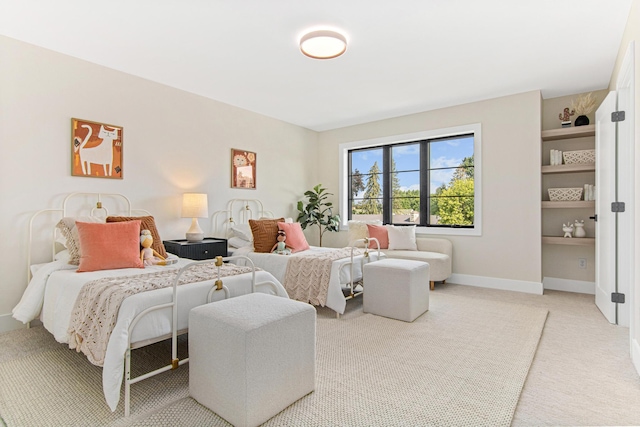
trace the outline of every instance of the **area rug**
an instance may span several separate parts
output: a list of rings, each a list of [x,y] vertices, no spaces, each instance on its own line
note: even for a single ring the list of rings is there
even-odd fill
[[[547,311],[539,308],[432,293],[430,310],[411,324],[368,314],[346,319],[317,319],[317,366],[316,389],[266,422],[264,426],[364,426],[387,425],[456,426],[509,426],[544,327]],[[26,331],[16,331],[0,335],[0,415],[8,427],[21,426],[98,425],[121,426],[229,426],[226,421],[188,397],[188,367],[162,374],[133,386],[132,417],[123,419],[121,402],[116,412],[111,413],[104,402],[100,381],[100,368],[93,367],[80,355],[55,342],[41,327]],[[135,370],[145,370],[167,357],[165,344],[141,350],[145,353],[133,358]],[[15,350],[20,340],[30,343],[24,353]],[[134,362],[149,359],[143,366]]]

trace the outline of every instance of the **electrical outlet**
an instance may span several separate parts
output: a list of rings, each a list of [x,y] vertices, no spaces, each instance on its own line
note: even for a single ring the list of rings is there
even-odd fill
[[[579,258],[578,261],[578,265],[580,269],[586,269],[587,265],[587,260],[584,258]]]

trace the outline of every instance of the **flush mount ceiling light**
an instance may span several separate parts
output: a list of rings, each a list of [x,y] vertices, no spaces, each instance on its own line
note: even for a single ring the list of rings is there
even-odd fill
[[[341,55],[346,51],[347,43],[345,36],[335,31],[327,30],[319,30],[306,33],[300,40],[300,48],[303,54],[314,59],[330,59],[335,58]]]

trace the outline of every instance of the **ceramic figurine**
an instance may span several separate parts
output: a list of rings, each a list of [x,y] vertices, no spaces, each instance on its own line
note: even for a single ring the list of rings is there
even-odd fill
[[[575,114],[575,110],[571,110],[568,108],[564,108],[563,113],[560,113],[559,116],[559,120],[561,120],[563,122],[569,121],[572,119],[569,117]]]
[[[570,238],[574,237],[572,235],[574,228],[574,224],[569,224],[563,224],[562,231],[563,229],[564,235],[563,237],[568,238],[566,237]]]
[[[575,220],[574,224],[573,224],[575,228],[574,233],[574,237],[579,238],[581,238],[586,237],[586,233],[584,229],[584,220]]]

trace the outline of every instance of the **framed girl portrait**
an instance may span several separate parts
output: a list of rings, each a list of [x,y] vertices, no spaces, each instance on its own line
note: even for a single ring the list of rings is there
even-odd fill
[[[231,188],[256,189],[256,153],[244,150],[236,149],[232,149],[231,158],[232,163],[231,168],[232,173],[231,180]]]

